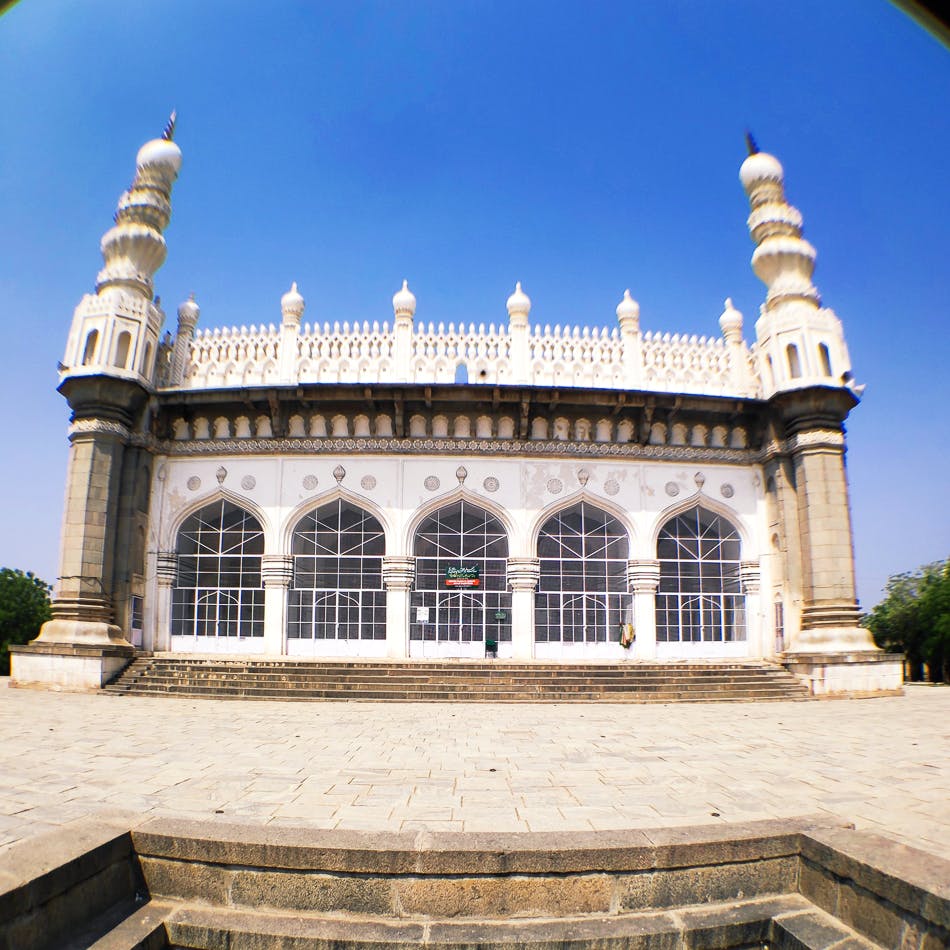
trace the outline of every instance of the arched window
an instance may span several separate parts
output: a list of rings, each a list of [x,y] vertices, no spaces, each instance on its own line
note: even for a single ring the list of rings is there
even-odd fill
[[[292,541],[294,570],[288,605],[288,638],[297,639],[332,640],[371,639],[384,640],[386,635],[386,598],[382,575],[382,559],[385,552],[385,541],[382,526],[376,518],[347,501],[340,499],[324,505],[301,519],[294,530]]]
[[[415,584],[411,599],[412,611],[410,638],[414,640],[478,644],[485,640],[511,641],[510,594],[507,589],[508,539],[503,525],[494,515],[466,501],[458,501],[440,509],[426,518],[416,532],[413,547],[416,563]]]
[[[152,350],[152,343],[146,343],[141,370],[142,374],[147,376],[150,371],[150,366]]]
[[[657,544],[657,556],[660,563],[660,580],[656,600],[656,635],[659,642],[739,641],[745,639],[744,599],[740,587],[740,538],[734,526],[717,514],[698,506],[668,520],[660,532]]]
[[[535,602],[535,639],[540,642],[593,642],[620,641],[621,624],[630,622],[631,599],[627,593],[626,572],[629,547],[627,532],[616,518],[584,501],[556,514],[543,525],[538,538],[538,553],[541,571]]]
[[[826,376],[832,376],[832,371],[829,348],[825,343],[819,343],[818,348],[819,360],[822,371]]]
[[[456,366],[455,375],[455,384],[468,384],[469,380],[467,363],[461,362]]]
[[[789,369],[790,377],[794,379],[802,376],[799,353],[796,344],[788,344],[786,348],[786,353]]]
[[[84,347],[82,359],[82,365],[88,365],[92,363],[95,357],[99,334],[97,330],[92,330],[87,335]]]
[[[127,367],[132,337],[128,331],[122,331],[119,335],[116,343],[114,365],[121,368]]]
[[[203,508],[188,518],[179,531],[177,541],[177,568],[172,604],[172,634],[179,635],[218,637],[262,637],[264,633],[264,592],[261,575],[261,563],[264,546],[263,532],[258,521],[246,511],[223,499]]]

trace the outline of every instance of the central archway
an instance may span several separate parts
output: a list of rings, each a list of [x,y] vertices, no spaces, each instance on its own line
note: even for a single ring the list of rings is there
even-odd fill
[[[416,571],[410,606],[410,657],[485,657],[486,642],[495,641],[500,655],[510,654],[511,631],[511,596],[507,588],[508,539],[503,525],[494,515],[464,499],[443,507],[426,517],[415,533],[413,543]]]

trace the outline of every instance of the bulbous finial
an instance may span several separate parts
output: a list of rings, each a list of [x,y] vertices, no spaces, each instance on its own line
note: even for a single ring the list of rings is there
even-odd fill
[[[516,285],[515,291],[509,297],[506,304],[509,316],[522,315],[526,317],[530,313],[531,305],[531,299],[523,292],[520,280]]]
[[[719,323],[724,339],[728,342],[741,342],[742,337],[743,317],[742,313],[733,306],[733,302],[731,298],[726,298],[724,306],[724,310],[719,319]]]
[[[392,302],[395,316],[405,316],[413,318],[416,308],[416,297],[408,288],[408,280],[403,280],[402,287],[393,297]]]
[[[193,329],[197,324],[200,314],[200,308],[195,299],[195,294],[192,292],[187,300],[180,305],[178,309],[178,316],[179,326],[189,327]]]
[[[750,147],[755,147],[756,151],[751,151],[740,167],[739,177],[744,188],[748,193],[757,183],[768,181],[782,183],[784,179],[784,172],[781,164],[775,157],[767,153],[759,151],[752,137]]]
[[[173,139],[174,131],[177,118],[177,111],[173,110],[160,138],[154,139],[148,142],[140,148],[136,158],[136,164],[139,169],[158,166],[164,167],[165,171],[164,175],[172,180],[176,177],[181,165],[181,151]]]
[[[638,303],[632,297],[629,289],[626,289],[622,299],[616,308],[616,314],[621,327],[630,326],[634,329],[638,329],[640,308]]]
[[[305,308],[305,302],[303,297],[298,291],[296,282],[293,282],[289,291],[284,294],[281,299],[281,309],[285,324],[286,322],[299,322]]]

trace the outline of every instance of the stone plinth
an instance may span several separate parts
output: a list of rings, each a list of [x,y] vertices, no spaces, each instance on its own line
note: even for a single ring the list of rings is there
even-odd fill
[[[102,687],[127,665],[135,655],[135,649],[130,645],[97,645],[73,643],[46,643],[36,640],[28,645],[11,645],[11,685],[26,687],[36,686],[65,690],[95,690]]]
[[[903,655],[861,650],[853,652],[828,653],[788,652],[781,657],[782,664],[806,685],[814,697],[842,697],[896,695],[903,693]]]

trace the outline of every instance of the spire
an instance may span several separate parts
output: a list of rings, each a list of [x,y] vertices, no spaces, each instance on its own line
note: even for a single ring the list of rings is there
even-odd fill
[[[162,135],[162,139],[166,141],[173,141],[175,127],[177,116],[177,111],[173,109]]]
[[[756,247],[752,257],[752,268],[768,289],[765,307],[770,310],[787,300],[798,300],[817,308],[820,304],[819,292],[811,281],[817,252],[814,247],[802,237],[802,217],[799,211],[787,202],[784,191],[784,171],[778,160],[768,153],[751,150],[755,144],[749,135],[750,153],[740,168],[740,179],[750,201],[751,211],[748,220],[749,230]]]
[[[135,178],[127,191],[120,196],[114,218],[116,224],[102,236],[101,249],[105,264],[97,279],[96,290],[99,295],[109,288],[122,287],[151,301],[153,297],[152,277],[165,260],[166,246],[162,233],[168,224],[171,212],[170,200],[172,187],[177,177],[181,162],[181,150],[172,140],[176,116],[173,112],[162,137],[147,142],[137,153]]]
[[[759,153],[759,149],[755,139],[750,131],[746,129],[745,135],[745,139],[748,152],[748,155],[751,156]]]

